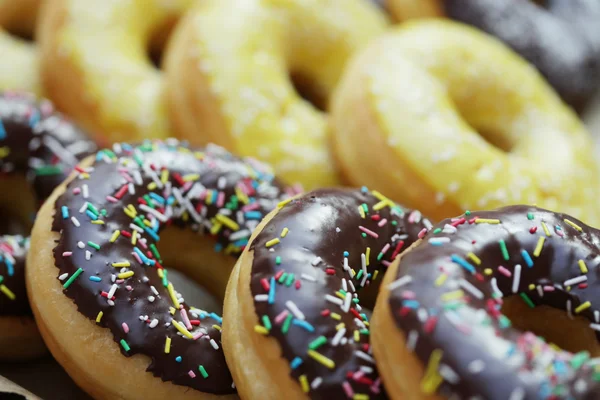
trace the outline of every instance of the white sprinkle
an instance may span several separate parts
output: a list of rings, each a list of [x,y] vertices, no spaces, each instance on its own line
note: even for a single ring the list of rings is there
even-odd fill
[[[107,302],[109,305],[110,306],[114,306],[115,304],[113,300],[109,299],[108,298]]]
[[[322,378],[320,377],[316,377],[311,383],[311,387],[313,390],[318,388],[321,384],[322,382]]]
[[[346,292],[348,291],[347,287],[347,283],[345,278],[342,278],[342,289]]]
[[[325,297],[326,300],[334,304],[341,306],[343,305],[343,300],[338,297],[332,296],[333,295],[326,294]]]
[[[151,328],[155,328],[158,324],[159,323],[158,319],[154,319],[150,322],[149,327]]]
[[[116,276],[115,274],[111,274],[111,282],[113,282],[113,284],[116,280]]]
[[[457,232],[457,228],[451,225],[447,224],[446,224],[443,229],[442,232],[444,233],[448,233],[452,234]]]
[[[566,305],[568,317],[571,319],[573,319],[572,310],[572,302],[571,300],[567,300]]]
[[[251,231],[247,229],[243,229],[236,232],[231,233],[229,236],[230,241],[236,241],[240,239],[248,237],[251,235]]]
[[[355,292],[356,292],[355,286],[354,285],[352,281],[350,280],[348,280],[348,284],[349,284],[352,291]]]
[[[351,305],[352,295],[350,292],[346,292],[343,305],[342,304],[341,310],[348,313]]]
[[[596,331],[599,331],[600,333],[600,324],[592,323],[591,325],[590,323],[590,328]]]
[[[526,394],[524,389],[520,387],[514,389],[509,399],[510,400],[522,400],[525,398],[525,394]]]
[[[413,330],[412,329],[409,333],[406,346],[409,351],[414,351],[419,335],[417,331]]]
[[[82,186],[82,190],[83,198],[86,199],[89,197],[89,189],[87,184],[85,184]]]
[[[460,381],[460,377],[458,375],[452,368],[445,364],[443,364],[439,366],[439,374],[448,382],[452,384],[456,384]]]
[[[107,295],[107,296],[108,299],[112,299],[115,293],[118,288],[118,286],[117,284],[113,284],[110,289]]]
[[[71,216],[71,220],[74,226],[76,227],[80,227],[80,223],[76,217],[75,216]]]
[[[441,244],[450,242],[450,238],[448,237],[434,237],[432,238],[431,238],[427,241],[431,244]]]
[[[258,302],[264,302],[268,301],[269,295],[267,294],[261,294],[259,295],[255,295],[254,299]]]
[[[322,258],[320,257],[316,257],[311,263],[312,266],[317,266],[322,260]]]
[[[91,259],[92,255],[92,253],[88,250],[86,250],[85,255],[86,260],[90,261],[89,260]]]
[[[363,279],[361,281],[361,287],[364,287],[366,284],[367,280],[369,277],[367,273],[363,274]]]
[[[354,352],[357,357],[362,359],[373,364],[375,364],[375,360],[369,355],[363,352],[363,351],[358,350]]]
[[[468,368],[469,372],[473,374],[478,374],[482,372],[485,368],[485,364],[484,361],[480,360],[475,360],[470,363],[469,362]]]
[[[521,273],[521,268],[522,268],[520,264],[516,264],[518,265],[515,265],[513,277],[512,290],[513,293],[517,293],[519,288]]]
[[[343,268],[345,271],[349,271],[350,269],[348,262],[348,258],[346,257],[345,256],[343,264]]]
[[[286,306],[298,320],[305,320],[305,316],[300,310],[297,306],[296,304],[289,300],[285,303]]]
[[[537,292],[540,297],[544,297],[544,293],[543,289],[541,285],[538,285],[536,289],[537,289]]]
[[[491,279],[491,281],[492,287],[494,291],[500,298],[504,297],[504,295],[502,291],[499,288],[497,284],[497,280],[495,277]]]
[[[464,279],[460,279],[459,284],[460,286],[471,294],[478,299],[483,299],[484,295],[482,292],[469,282]]]
[[[412,277],[409,275],[405,275],[388,285],[388,290],[392,291],[412,282]]]
[[[338,227],[336,227],[336,233],[342,232],[340,231],[342,230]]]
[[[151,288],[152,291],[157,297],[159,294],[156,288],[152,285]],[[144,278],[148,279],[145,275]]]
[[[594,313],[594,319],[596,323],[600,323],[600,312],[599,310],[595,310]]]
[[[81,241],[80,240],[77,244],[77,246],[81,249],[85,248],[85,244]]]
[[[343,329],[338,330],[333,338],[331,342],[332,346],[337,346],[340,342],[340,341],[345,334],[346,332],[346,328],[341,328]]]
[[[159,221],[164,223],[168,221],[168,220],[167,216],[152,208],[144,204],[140,204],[139,206],[141,210],[142,210],[147,213],[151,214],[156,217]]]
[[[84,202],[84,203],[80,209],[79,208],[79,213],[84,213],[88,206],[88,202]]]
[[[367,256],[363,253],[361,253],[361,267],[365,275],[367,274],[366,257]]]
[[[586,275],[582,275],[568,280],[564,282],[564,286],[571,286],[576,285],[583,282],[587,281],[587,277]]]
[[[216,350],[220,349],[219,348],[219,347],[215,340],[214,339],[210,339],[210,343],[212,347]]]
[[[151,295],[147,297],[148,301],[151,303],[155,301],[155,297]]]
[[[316,280],[314,277],[305,273],[302,273],[301,276],[302,279],[307,280],[313,282],[317,281]]]
[[[136,230],[140,233],[144,233],[144,230],[140,227],[132,223],[128,226],[132,229]]]
[[[64,273],[59,276],[59,280],[63,281],[65,279],[68,277],[68,273]]]

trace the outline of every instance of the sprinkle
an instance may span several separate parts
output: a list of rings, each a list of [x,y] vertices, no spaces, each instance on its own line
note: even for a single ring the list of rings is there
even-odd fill
[[[280,202],[277,204],[277,208],[282,208],[286,205],[292,201],[292,198],[290,198],[285,200],[284,200]]]
[[[359,228],[361,231],[374,238],[378,238],[379,236],[378,234],[362,226],[359,226]]]
[[[185,336],[191,339],[193,339],[193,335],[181,324],[177,321],[173,319],[172,322],[172,323],[180,333],[181,333]]]
[[[464,279],[459,280],[459,285],[478,299],[482,299],[484,296],[482,292],[469,282]]]
[[[100,277],[93,275],[92,274],[89,278],[90,281],[99,282],[101,282],[102,279]]]
[[[587,281],[587,276],[579,276],[568,280],[564,282],[564,286],[573,286],[583,282]]]
[[[587,274],[588,272],[588,270],[587,265],[586,265],[584,260],[580,259],[578,262],[579,266],[580,269],[583,274]]]
[[[120,231],[119,230],[115,230],[112,235],[109,242],[114,243],[120,235]]]
[[[503,257],[504,260],[507,261],[509,260],[509,255],[506,244],[504,240],[499,240],[499,243]]]
[[[80,223],[76,217],[72,215],[71,220],[74,226],[79,227],[80,227],[81,224]]]
[[[271,247],[281,242],[279,238],[275,238],[266,242],[265,246],[268,248],[269,247]]]
[[[507,269],[503,266],[498,266],[498,271],[502,274],[507,277],[511,277],[512,275],[512,273]]]
[[[123,339],[121,339],[120,342],[121,345],[126,352],[129,352],[130,350],[130,348],[127,342]]]
[[[165,346],[164,351],[167,355],[168,354],[170,353],[171,343],[172,340],[171,337],[167,337],[165,341]]]
[[[315,351],[309,349],[308,351],[308,355],[312,358],[326,367],[330,369],[336,368],[335,367],[335,363],[334,361]]]
[[[89,240],[87,244],[91,247],[97,250],[100,250],[100,246],[97,244],[93,242],[90,241]]]
[[[514,269],[514,273],[512,287],[512,291],[513,293],[517,293],[519,288],[520,281],[521,271],[522,268],[520,264],[516,264]]]
[[[64,273],[62,274],[57,278],[61,281],[65,280],[68,276],[68,273]]]
[[[475,274],[475,269],[472,265],[462,258],[455,254],[451,254],[451,260],[473,274]]]
[[[474,254],[475,253],[470,252],[467,254],[467,258],[471,259],[476,265],[481,265],[481,259]]]
[[[590,301],[586,301],[580,305],[575,309],[575,313],[578,314],[587,309],[591,307],[591,303]]]
[[[425,394],[434,394],[441,383],[442,383],[443,379],[438,373],[438,369],[443,353],[440,349],[435,349],[431,354],[428,363],[425,374],[421,382],[421,388]]]
[[[124,321],[122,324],[122,328],[125,333],[128,333],[129,332],[129,328],[127,324]]]
[[[520,295],[527,305],[531,308],[535,308],[535,305],[526,293],[522,292],[521,291]]]
[[[0,284],[0,291],[6,295],[10,300],[15,300],[16,296],[8,287],[3,284]]]
[[[264,335],[268,335],[269,333],[269,332],[266,328],[261,325],[255,325],[254,329],[256,333],[258,333]]]
[[[180,308],[180,304],[175,293],[173,285],[169,282],[167,289],[168,291],[172,301],[176,309],[178,309]]]
[[[304,393],[308,393],[310,389],[308,382],[307,376],[303,374],[299,377],[299,381],[301,386],[301,388]]]
[[[529,268],[533,267],[533,261],[530,256],[528,252],[524,249],[522,249],[521,252],[521,254],[526,263]]]
[[[130,262],[128,261],[123,261],[121,262],[116,262],[111,264],[113,267],[118,268],[126,267],[130,267]]]
[[[290,300],[287,300],[285,304],[286,306],[298,320],[305,320],[305,316],[300,310],[295,303]]]
[[[199,365],[199,370],[203,378],[207,379],[209,375],[206,370],[204,366],[203,365]]]
[[[539,255],[540,255],[545,241],[545,237],[544,236],[540,236],[537,243],[536,247],[533,254],[535,257],[539,257]]]
[[[550,237],[551,235],[551,233],[548,228],[545,222],[543,220],[541,223],[544,231],[547,237]]]
[[[96,323],[100,323],[101,320],[103,316],[103,311],[100,311],[97,315],[96,319]]]
[[[65,283],[63,286],[64,289],[67,289],[75,280],[83,271],[83,269],[82,268],[78,268]]]
[[[498,219],[487,219],[477,218],[475,221],[476,224],[484,223],[491,224],[499,224],[501,221]]]
[[[579,232],[581,232],[584,230],[581,227],[568,219],[564,219],[565,224],[566,223],[575,229]]]
[[[286,227],[284,227],[280,235],[282,237],[280,238],[285,238],[287,235],[289,231],[290,230]]]

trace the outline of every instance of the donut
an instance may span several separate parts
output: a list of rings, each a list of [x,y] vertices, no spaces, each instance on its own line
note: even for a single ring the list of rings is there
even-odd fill
[[[22,360],[32,358],[45,352],[45,347],[36,327],[26,294],[24,276],[25,259],[29,246],[29,239],[21,235],[29,232],[31,217],[37,207],[70,172],[81,159],[95,151],[95,144],[88,139],[82,131],[54,110],[51,103],[46,100],[39,101],[31,94],[15,92],[0,92],[0,209],[0,318],[0,360]]]
[[[2,376],[0,376],[0,397],[7,400],[41,400],[40,398],[25,389],[10,381]]]
[[[34,27],[41,0],[0,0],[0,54],[2,54],[2,61],[0,61],[0,90],[20,90],[39,94],[41,90],[39,79],[39,65],[37,49],[35,45],[24,39],[33,37]]]
[[[34,315],[49,349],[79,386],[96,398],[143,399],[235,399],[235,389],[222,351],[221,340],[221,317],[215,312],[189,306],[169,281],[167,266],[173,266],[221,298],[236,257],[247,244],[252,231],[266,214],[288,195],[267,166],[252,159],[238,159],[217,145],[198,149],[170,139],[166,141],[146,141],[138,145],[118,144],[111,149],[98,152],[96,158],[83,164],[74,177],[63,183],[43,205],[33,228],[31,246],[39,250],[28,254],[27,285]],[[83,192],[83,184],[89,187],[87,198]]]
[[[329,145],[328,120],[326,112],[329,95],[335,86],[350,55],[376,35],[382,33],[386,25],[385,15],[366,0],[300,1],[273,2],[261,0],[226,0],[200,4],[186,15],[182,22],[175,29],[165,61],[169,110],[176,135],[198,144],[213,142],[240,154],[258,157],[272,165],[277,173],[289,182],[300,182],[307,190],[338,184],[339,178]],[[313,104],[302,97],[297,91],[312,99]]]
[[[378,274],[383,273],[392,259],[424,234],[432,224],[417,211],[402,208],[380,193],[364,189],[319,189],[283,203],[264,219],[253,235],[250,244],[242,254],[230,278],[225,299],[223,344],[227,360],[241,398],[282,399],[324,399],[328,398],[373,399],[386,398],[380,382],[369,344],[369,314],[363,306],[361,288],[370,285],[376,290]]]
[[[388,7],[397,20],[444,16],[476,27],[500,39],[536,67],[566,102],[579,112],[583,111],[600,87],[600,2],[592,0],[550,1],[541,2],[514,0],[387,0]]]
[[[442,221],[421,241],[405,252],[390,267],[383,281],[373,315],[372,344],[384,384],[392,399],[440,399],[444,398],[485,399],[596,399],[600,388],[600,357],[599,333],[600,319],[596,290],[599,283],[597,271],[599,231],[568,215],[530,206],[517,205],[490,211],[468,211],[458,217]]]
[[[597,167],[590,136],[579,119],[559,98],[534,69],[500,42],[474,28],[447,20],[419,20],[396,27],[376,40],[352,59],[332,98],[333,147],[344,175],[354,184],[365,184],[375,189],[386,189],[388,196],[409,207],[418,208],[427,216],[438,221],[468,209],[495,208],[511,204],[534,204],[551,209],[560,209],[593,223],[600,223],[598,209],[588,199],[598,196]]]
[[[111,143],[118,141],[138,141],[148,138],[166,138],[170,133],[164,96],[164,83],[161,71],[153,65],[147,52],[157,52],[166,40],[166,34],[193,0],[148,0],[120,1],[88,0],[84,2],[68,0],[46,1],[40,13],[39,31],[41,60],[41,78],[46,94],[62,110],[71,116],[86,129],[106,139]]]

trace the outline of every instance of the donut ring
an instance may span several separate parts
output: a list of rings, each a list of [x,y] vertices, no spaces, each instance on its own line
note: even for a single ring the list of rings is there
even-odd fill
[[[0,90],[20,90],[40,94],[41,90],[39,79],[39,64],[36,46],[12,35],[8,30],[25,35],[34,32],[34,26],[41,0],[0,0],[0,53],[2,57],[0,64]]]
[[[165,138],[170,134],[164,95],[164,83],[161,72],[152,65],[146,50],[157,42],[164,42],[165,37],[155,37],[156,33],[173,24],[194,0],[145,0],[123,1],[90,0],[83,2],[68,0],[52,0],[45,3],[41,11],[39,28],[42,83],[49,98],[86,128],[110,142],[140,140],[147,138]]]
[[[509,0],[387,0],[387,6],[396,19],[402,21],[414,18],[446,16],[460,22],[472,25],[500,39],[536,67],[566,102],[579,112],[583,111],[600,87],[600,3],[596,1],[581,0],[561,1],[545,1],[543,6],[533,1]]]
[[[597,207],[591,205],[589,199],[598,196],[597,169],[590,136],[577,116],[565,106],[537,72],[498,41],[470,27],[447,20],[407,22],[374,41],[351,62],[334,95],[332,105],[332,123],[334,127],[334,148],[346,177],[354,184],[367,184],[374,188],[387,188],[389,196],[410,207],[418,207],[423,213],[436,220],[459,214],[460,210],[525,203],[563,210],[577,216],[585,216],[590,223],[600,223]]]
[[[12,235],[29,232],[31,215],[58,184],[64,180],[79,160],[94,152],[97,147],[79,129],[54,110],[52,104],[46,100],[38,101],[33,95],[13,92],[0,92],[0,197],[0,208],[2,212],[2,229],[0,238],[0,360],[26,360],[45,353],[46,349],[35,325],[25,289],[25,260],[29,245],[29,238]]]
[[[330,93],[335,86],[350,55],[372,38],[382,32],[386,25],[385,17],[375,6],[363,0],[301,1],[295,0],[275,3],[261,0],[226,0],[198,5],[176,28],[166,60],[167,86],[171,118],[177,134],[193,143],[217,143],[239,154],[259,157],[272,165],[277,173],[290,182],[300,182],[308,189],[337,184],[339,179],[329,145],[329,131],[327,115],[299,96],[295,91],[291,76],[299,77],[325,107]]]
[[[347,398],[374,399],[385,398],[374,362],[370,354],[368,318],[361,306],[357,290],[370,284],[403,249],[425,234],[431,224],[416,211],[404,210],[378,192],[363,190],[323,189],[309,193],[283,204],[265,218],[253,235],[249,248],[242,253],[228,284],[224,309],[224,350],[241,397],[266,399]]]
[[[78,178],[73,177],[59,187],[41,209],[32,233],[32,246],[40,250],[28,254],[27,284],[33,311],[40,330],[51,352],[78,384],[91,395],[98,398],[147,399],[235,399],[235,390],[221,348],[221,318],[216,313],[188,307],[169,281],[165,265],[178,264],[186,275],[204,283],[215,294],[222,296],[234,260],[247,243],[252,230],[266,213],[285,197],[283,190],[266,166],[250,159],[242,161],[216,146],[199,149],[188,148],[173,139],[166,142],[148,141],[138,146],[116,145],[114,151],[104,150],[98,153],[94,164],[89,160],[78,172]],[[217,240],[209,240],[179,229],[187,226],[201,233],[209,233]],[[89,185],[89,197],[83,197],[82,186]]]
[[[384,383],[392,399],[484,398],[489,399],[596,399],[600,388],[600,358],[589,359],[600,356],[600,318],[597,274],[600,232],[567,215],[527,206],[512,206],[494,211],[468,212],[456,218],[446,220],[437,225],[428,236],[403,254],[399,262],[393,263],[384,279],[373,316],[373,346]],[[575,353],[555,348],[528,330],[537,328],[563,348],[585,350]],[[516,317],[511,321],[522,330],[513,327],[504,313],[509,311]]]

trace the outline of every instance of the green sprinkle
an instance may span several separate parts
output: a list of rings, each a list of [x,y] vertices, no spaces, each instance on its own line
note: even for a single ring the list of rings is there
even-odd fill
[[[101,212],[102,215],[106,217],[108,213],[107,213],[106,209],[102,209]]]
[[[154,243],[153,243],[149,246],[156,259],[158,259],[161,264],[162,262],[162,258],[161,260],[160,254]]]
[[[38,168],[37,168],[34,173],[38,176],[47,176],[61,174],[63,169],[58,166],[46,166]]]
[[[271,321],[270,320],[267,314],[262,316],[263,325],[266,329],[270,331],[272,327]]]
[[[121,345],[126,352],[129,352],[130,350],[130,348],[127,342],[123,339],[121,339],[120,342]]]
[[[276,265],[280,265],[281,263],[281,258],[280,256],[276,256],[275,260],[276,264]]]
[[[63,285],[63,288],[66,289],[71,285],[74,281],[83,271],[83,269],[82,268],[78,268],[71,276]]]
[[[139,166],[143,166],[143,160],[136,151],[135,153],[134,151],[133,157],[136,162]]]
[[[363,209],[366,215],[367,213],[368,215],[368,205],[367,207],[366,203],[362,203],[364,204],[361,204],[361,206]]]
[[[361,236],[364,238],[366,238],[367,234],[366,236],[366,233],[362,232],[364,233],[361,233]]]
[[[527,217],[529,220],[533,220],[534,218],[534,217],[533,213],[529,212],[527,213]]]
[[[510,320],[505,316],[504,315],[500,315],[499,320],[501,328],[508,328],[512,325]]]
[[[325,344],[326,344],[327,340],[325,336],[320,336],[308,344],[309,349],[314,350],[318,349],[321,346]]]
[[[143,196],[144,201],[145,200],[149,207],[152,207],[150,208],[155,209],[154,203],[152,199],[147,194]]]
[[[99,212],[96,207],[92,204],[88,202],[87,205],[88,210],[94,214],[94,215],[98,216],[99,214]]]
[[[294,281],[295,277],[293,273],[290,273],[288,276],[286,281],[285,284],[287,287],[291,286]]]
[[[199,370],[202,376],[206,379],[209,375],[205,369],[203,365],[199,365]]]
[[[4,276],[0,275],[0,285],[4,280]]]
[[[360,303],[359,302],[359,299],[357,298],[353,298],[352,301],[353,302],[356,304]]]
[[[600,371],[595,371],[592,376],[592,379],[597,382],[600,382]]]
[[[459,301],[452,301],[454,302],[449,302],[444,304],[443,306],[444,310],[456,310],[464,306],[464,303]]]
[[[282,333],[287,334],[287,333],[289,330],[293,317],[290,313],[286,318],[282,326]]]
[[[528,306],[531,308],[535,308],[535,305],[526,293],[522,292],[520,295]]]
[[[284,272],[280,277],[278,281],[279,283],[283,283],[287,277],[288,274]]]
[[[377,261],[381,261],[381,258],[382,260],[384,254],[380,252],[377,257]]]
[[[499,243],[504,260],[508,261],[509,260],[509,256],[508,249],[507,250],[506,244],[504,240],[500,240]]]
[[[135,217],[133,221],[139,226],[144,229],[146,228],[146,226],[143,222],[143,221],[139,215]]]
[[[583,351],[573,355],[571,362],[570,362],[573,368],[578,369],[587,361],[590,359],[590,355],[588,351]]]
[[[93,242],[89,241],[88,240],[88,245],[93,248],[97,250],[101,249],[99,248],[101,247],[97,244]]]
[[[363,329],[359,331],[360,334],[365,335],[370,335],[370,331],[367,329]]]
[[[394,220],[390,223],[394,226],[398,225],[398,222],[395,220]]]
[[[168,281],[167,277],[168,271],[165,269],[163,269],[163,273],[162,282],[164,287],[168,287]]]
[[[470,216],[471,215],[471,211],[470,210],[466,210],[465,213],[466,216]]]
[[[434,229],[433,233],[436,234],[437,234],[443,231],[442,230],[441,228],[437,228],[435,229]]]
[[[362,268],[358,273],[355,278],[358,280],[360,280],[361,277],[363,273],[363,272]]]

